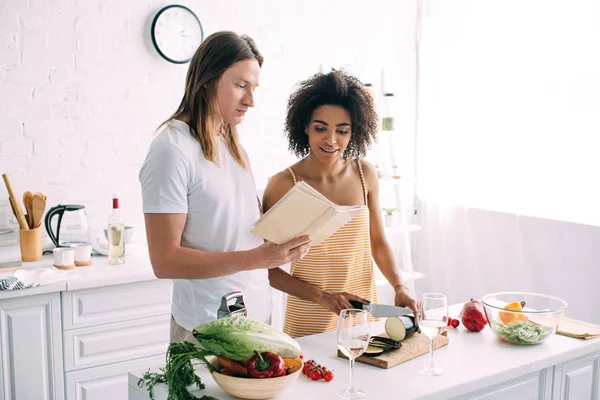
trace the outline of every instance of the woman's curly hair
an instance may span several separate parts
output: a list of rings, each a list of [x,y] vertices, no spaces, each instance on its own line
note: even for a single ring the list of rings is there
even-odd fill
[[[376,137],[378,126],[378,118],[371,95],[365,90],[362,83],[356,78],[340,70],[333,70],[327,74],[319,73],[301,82],[299,86],[290,96],[287,107],[287,114],[285,124],[285,133],[288,139],[289,150],[299,157],[304,157],[311,153],[307,135],[305,130],[315,109],[323,105],[341,106],[351,114],[351,137],[348,145],[343,155],[344,158],[363,158]]]

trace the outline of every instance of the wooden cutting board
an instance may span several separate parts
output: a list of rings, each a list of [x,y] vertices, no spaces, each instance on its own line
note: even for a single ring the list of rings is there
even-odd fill
[[[429,338],[422,334],[416,333],[413,336],[401,342],[402,346],[400,349],[386,352],[376,357],[360,356],[355,361],[387,369],[420,356],[429,352]],[[444,335],[448,332],[444,332],[442,335],[438,335],[434,340],[434,350],[449,344],[449,338]],[[338,357],[347,358],[338,348]],[[376,336],[388,337],[386,334],[380,334]]]

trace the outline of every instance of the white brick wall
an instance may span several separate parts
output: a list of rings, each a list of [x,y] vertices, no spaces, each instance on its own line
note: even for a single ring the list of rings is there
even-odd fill
[[[18,193],[28,190],[45,192],[51,206],[60,203],[79,203],[87,205],[93,231],[102,228],[110,211],[112,192],[120,192],[122,208],[129,224],[143,226],[140,191],[137,175],[156,127],[174,111],[181,98],[187,65],[175,65],[162,60],[152,46],[149,31],[152,19],[158,10],[169,3],[155,0],[145,1],[9,0],[0,4],[0,172],[8,172]],[[414,124],[414,55],[415,1],[308,0],[304,1],[232,0],[221,6],[217,1],[183,2],[197,13],[206,34],[226,29],[252,35],[265,57],[256,108],[249,113],[241,129],[244,143],[250,155],[258,187],[263,187],[268,177],[295,160],[288,154],[282,131],[286,100],[294,84],[316,72],[321,64],[325,67],[348,67],[362,79],[378,83],[381,69],[385,66],[387,87],[399,95],[398,120],[401,133],[411,138]],[[4,186],[0,184],[0,196],[6,196]],[[413,164],[409,157],[405,157],[407,167]]]

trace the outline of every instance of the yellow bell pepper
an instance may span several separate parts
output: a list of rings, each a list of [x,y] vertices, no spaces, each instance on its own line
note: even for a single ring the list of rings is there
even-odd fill
[[[507,325],[513,322],[520,321],[526,321],[527,319],[524,314],[519,313],[515,313],[499,312],[499,316],[503,324]],[[514,302],[507,304],[504,308],[505,310],[516,311],[521,311],[526,304],[523,300],[522,302]]]

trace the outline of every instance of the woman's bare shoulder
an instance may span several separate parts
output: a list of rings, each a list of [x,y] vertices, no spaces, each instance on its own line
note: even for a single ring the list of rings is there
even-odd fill
[[[271,176],[269,179],[263,195],[263,207],[265,212],[280,199],[294,186],[294,181],[290,172],[287,168]]]
[[[291,187],[295,184],[291,172],[287,168],[283,170],[270,177],[268,182],[268,186],[287,186]]]
[[[377,173],[375,167],[369,162],[364,160],[360,160],[361,165],[363,172],[366,185],[368,189],[371,188],[377,187],[378,182]]]

